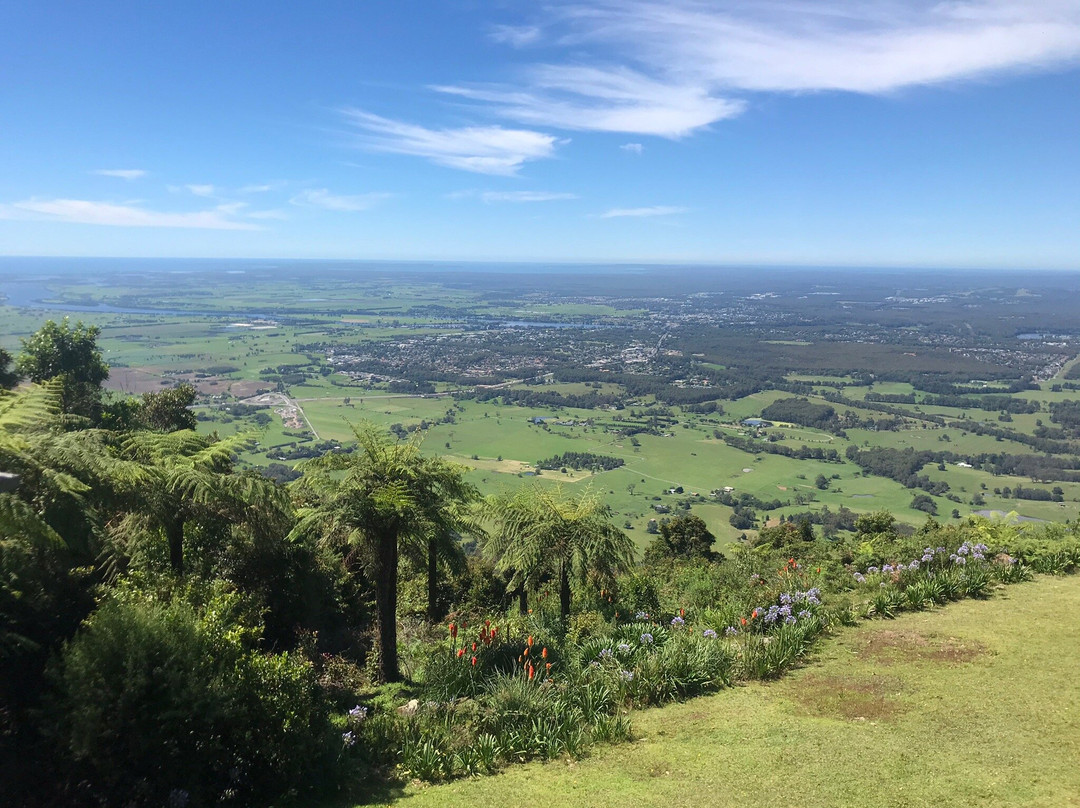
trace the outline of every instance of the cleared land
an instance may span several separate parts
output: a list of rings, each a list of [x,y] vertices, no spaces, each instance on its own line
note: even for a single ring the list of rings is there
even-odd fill
[[[637,741],[596,751],[589,760],[510,767],[497,776],[409,790],[393,804],[402,808],[469,805],[620,806],[850,806],[1067,806],[1080,804],[1080,682],[1074,674],[1080,661],[1080,624],[1069,616],[1080,610],[1080,578],[1071,576],[1010,587],[988,601],[965,601],[938,611],[905,615],[896,620],[868,623],[825,642],[816,660],[777,683],[752,685],[633,716]]]

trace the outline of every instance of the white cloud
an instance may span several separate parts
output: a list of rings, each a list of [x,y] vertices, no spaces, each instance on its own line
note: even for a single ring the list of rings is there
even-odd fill
[[[375,192],[357,195],[346,195],[332,194],[327,188],[305,190],[294,196],[290,201],[293,205],[317,207],[336,212],[355,212],[368,210],[380,202],[392,196],[391,194]]]
[[[520,48],[533,43],[540,39],[541,35],[540,27],[531,26],[494,25],[491,31],[491,37],[494,41]]]
[[[630,142],[622,145],[618,148],[636,155],[641,155],[644,150],[643,144]]]
[[[507,202],[540,202],[578,199],[576,194],[571,193],[536,191],[487,191],[480,194],[480,198],[486,203]]]
[[[266,210],[252,211],[246,214],[248,218],[260,220],[284,220],[288,219],[288,215],[284,211],[275,209],[268,209]]]
[[[188,184],[183,187],[195,196],[209,197],[215,195],[215,186],[211,184]]]
[[[148,173],[144,170],[136,169],[99,169],[91,172],[91,173],[102,176],[118,178],[126,180],[132,180],[144,177]]]
[[[686,84],[678,85],[652,78],[639,71],[625,67],[606,68],[575,65],[544,65],[531,69],[529,87],[525,90],[496,86],[438,86],[438,91],[493,104],[500,115],[525,123],[574,130],[615,132],[680,137],[713,122],[740,114],[744,107],[744,101],[712,97],[703,87]]]
[[[357,141],[360,146],[374,151],[419,156],[440,165],[478,173],[498,175],[515,175],[525,162],[553,156],[557,139],[553,136],[529,130],[508,129],[498,126],[481,126],[443,129],[432,129],[386,118],[356,109],[346,109],[341,112],[351,124],[361,131]]]
[[[646,217],[664,216],[677,214],[686,212],[688,209],[684,207],[674,206],[652,206],[650,207],[628,208],[619,208],[611,209],[601,214],[599,218]]]
[[[878,95],[909,87],[980,78],[1003,72],[1053,69],[1080,60],[1080,4],[1075,0],[828,0],[732,0],[706,3],[699,0],[585,0],[551,8],[544,27],[551,40],[572,51],[573,61],[533,66],[518,85],[456,85],[436,89],[494,106],[496,113],[523,123],[563,128],[679,137],[744,111],[743,94],[757,92],[843,91]],[[514,43],[509,33],[501,40]]]
[[[148,210],[135,205],[71,199],[35,199],[0,205],[0,218],[89,224],[122,227],[150,227],[228,230],[255,230],[262,229],[255,225],[230,219],[231,210],[221,208],[210,210],[180,213]]]

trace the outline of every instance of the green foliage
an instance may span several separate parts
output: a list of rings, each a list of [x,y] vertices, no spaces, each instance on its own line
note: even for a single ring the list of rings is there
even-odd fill
[[[59,324],[51,320],[28,339],[22,340],[22,352],[17,360],[16,371],[36,384],[56,379],[61,387],[61,408],[63,412],[96,420],[100,414],[101,400],[101,385],[108,378],[109,370],[96,343],[101,331],[97,326],[86,326],[80,321],[73,327],[66,316]]]
[[[659,525],[659,534],[647,550],[645,557],[646,561],[664,558],[679,558],[689,560],[700,559],[711,560],[714,555],[712,548],[716,538],[708,529],[704,521],[698,516],[689,514],[677,516]]]
[[[200,604],[179,596],[168,601],[130,588],[118,590],[102,604],[63,653],[54,673],[58,690],[49,711],[64,754],[71,759],[70,777],[99,798],[112,803],[162,805],[187,793],[193,806],[233,799],[248,805],[284,793],[311,790],[325,777],[328,750],[328,713],[310,664],[291,654],[263,654],[254,649],[260,629],[241,614],[238,597],[219,592]]]

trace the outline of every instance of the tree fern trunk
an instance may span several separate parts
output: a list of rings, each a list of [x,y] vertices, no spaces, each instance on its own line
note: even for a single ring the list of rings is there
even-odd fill
[[[381,677],[384,682],[395,682],[401,679],[397,655],[396,620],[398,561],[398,547],[396,535],[385,535],[378,538],[377,555],[377,568],[375,572],[379,643],[379,664]]]
[[[519,613],[523,616],[528,614],[528,597],[525,583],[523,582],[517,591]]]
[[[179,518],[173,518],[166,523],[165,530],[169,551],[170,565],[173,573],[179,576],[184,574],[183,542],[184,538],[184,521]]]
[[[432,624],[442,619],[438,604],[438,560],[436,539],[433,537],[428,539],[427,556],[427,605],[428,619]]]
[[[567,568],[567,564],[563,563],[560,567],[560,615],[565,622],[570,617],[571,602],[571,593],[569,577],[569,572]]]

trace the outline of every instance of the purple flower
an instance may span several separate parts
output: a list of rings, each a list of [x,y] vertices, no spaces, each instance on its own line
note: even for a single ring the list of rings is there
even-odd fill
[[[645,645],[652,644],[654,641],[653,635],[650,633],[643,633],[640,637],[641,644]]]
[[[626,643],[618,643],[617,650],[621,653],[628,653],[632,650],[630,645]]]
[[[714,629],[705,629],[703,632],[703,638],[714,639],[718,636]]]
[[[967,544],[965,543],[958,548],[957,553],[960,555],[966,555],[970,552]]]
[[[922,562],[929,562],[933,560],[933,555],[929,553],[922,555]]]
[[[913,571],[919,569],[920,565],[919,560],[915,559],[917,560],[912,560],[908,566],[908,570],[912,570]]]
[[[644,611],[640,611],[636,613],[635,618],[637,620],[646,620],[650,619],[650,614]]]
[[[356,737],[354,733],[350,730],[342,734],[342,739],[344,746],[351,747],[355,745],[356,741]]]
[[[854,575],[855,580],[860,584],[865,583],[866,579],[865,576],[860,573],[856,572]]]
[[[957,564],[962,565],[966,564],[966,560],[968,560],[963,556],[957,556],[955,560],[956,565]]]
[[[796,617],[792,615],[787,615],[784,619],[785,624],[792,624],[796,623]]]
[[[738,630],[733,626],[727,626],[724,631],[726,636],[735,636],[738,634]]]
[[[797,617],[800,619],[805,619],[813,615],[809,610],[804,609],[798,612]]]
[[[358,723],[366,719],[368,711],[368,707],[357,705],[348,712],[349,718]]]
[[[628,670],[621,670],[619,673],[619,677],[625,682],[629,682],[633,680],[634,676],[633,672]]]
[[[609,648],[604,648],[599,653],[599,659],[607,659],[613,657],[613,651]]]
[[[671,621],[671,626],[674,628],[680,628],[685,624],[685,620],[679,616],[675,616]]]
[[[878,567],[874,566],[869,566],[867,569],[867,573],[870,574],[875,574],[879,572],[879,571]]]

